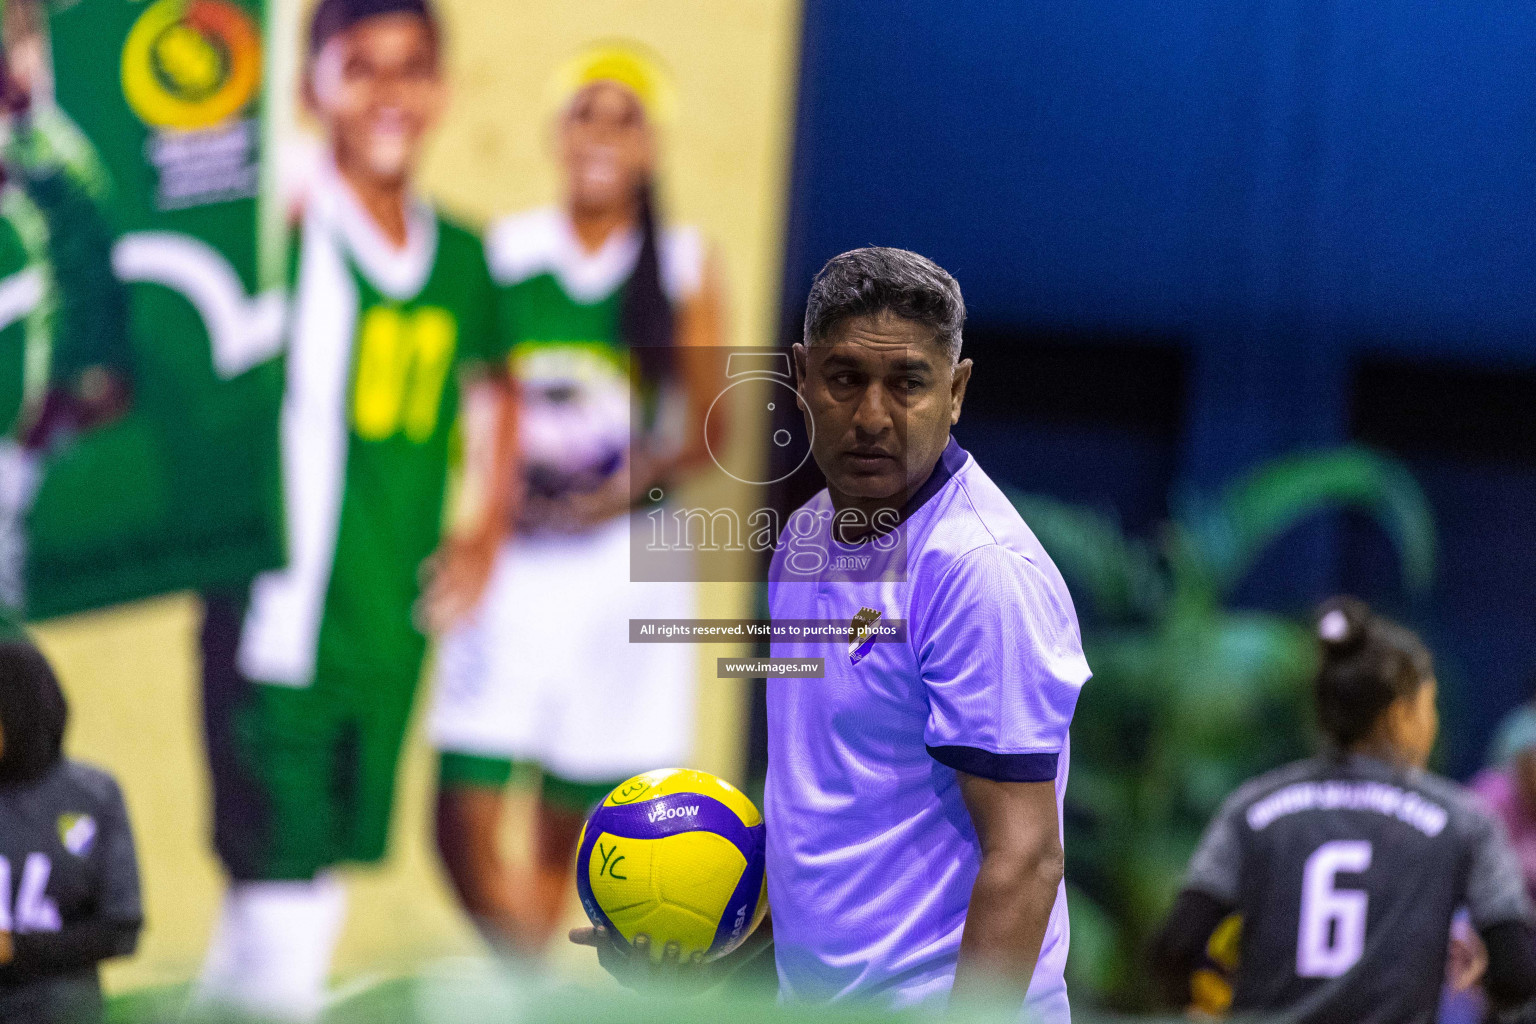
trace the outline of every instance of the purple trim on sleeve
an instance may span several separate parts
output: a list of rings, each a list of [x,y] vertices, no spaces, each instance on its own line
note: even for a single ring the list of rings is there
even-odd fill
[[[1037,753],[999,754],[973,747],[954,745],[927,746],[928,753],[937,761],[958,771],[995,781],[1018,782],[1038,782],[1055,781],[1059,754],[1055,752]]]

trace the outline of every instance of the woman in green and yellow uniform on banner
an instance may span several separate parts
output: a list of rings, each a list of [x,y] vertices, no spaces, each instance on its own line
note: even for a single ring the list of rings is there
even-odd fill
[[[631,512],[638,501],[654,500],[709,457],[702,426],[719,387],[724,305],[719,275],[697,230],[659,224],[656,209],[657,135],[674,106],[669,83],[655,58],[628,44],[589,48],[566,66],[557,85],[557,146],[564,182],[563,204],[505,217],[487,231],[487,257],[500,294],[501,324],[520,389],[521,515],[476,615],[445,638],[439,657],[431,735],[441,755],[438,846],[463,904],[491,942],[529,956],[543,950],[569,897],[575,845],[586,811],[617,783],[641,771],[689,762],[693,738],[696,656],[690,645],[629,645],[629,618],[694,616],[694,583],[631,581]],[[534,877],[511,879],[496,847],[504,790],[518,768],[537,791]]]

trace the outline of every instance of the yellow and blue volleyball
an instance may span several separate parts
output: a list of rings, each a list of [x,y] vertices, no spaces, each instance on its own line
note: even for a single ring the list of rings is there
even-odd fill
[[[676,943],[682,960],[719,958],[739,946],[760,923],[767,909],[765,874],[765,837],[762,817],[751,800],[730,784],[706,772],[683,769],[661,769],[636,776],[613,789],[588,818],[578,846],[576,880],[582,905],[593,924],[605,928],[626,947],[641,933],[648,937],[653,957],[659,959],[669,943]]]

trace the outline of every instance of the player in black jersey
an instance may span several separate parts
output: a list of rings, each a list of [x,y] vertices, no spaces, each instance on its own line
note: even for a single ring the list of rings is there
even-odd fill
[[[1488,950],[1485,986],[1496,1006],[1518,1006],[1536,996],[1536,941],[1520,869],[1499,825],[1464,789],[1424,770],[1437,733],[1436,686],[1429,653],[1414,634],[1349,598],[1326,604],[1317,622],[1322,659],[1315,683],[1316,716],[1330,746],[1325,754],[1263,775],[1240,788],[1225,803],[1193,856],[1183,890],[1153,947],[1153,968],[1173,1002],[1188,1004],[1191,977],[1216,926],[1235,912],[1241,919],[1240,957],[1233,981],[1233,1013],[1275,1022],[1338,1022],[1350,1024],[1430,1024],[1434,1019],[1443,983],[1452,919],[1464,906]]]
[[[138,871],[126,809],[116,782],[105,772],[62,756],[61,747],[67,713],[65,699],[46,660],[31,643],[14,637],[0,641],[0,1024],[86,1024],[102,1016],[97,967],[99,961],[133,952],[142,921]]]

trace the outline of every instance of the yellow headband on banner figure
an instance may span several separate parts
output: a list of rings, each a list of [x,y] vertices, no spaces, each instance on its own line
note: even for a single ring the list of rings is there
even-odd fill
[[[635,43],[610,41],[592,45],[564,64],[556,73],[551,90],[551,108],[558,117],[582,90],[598,82],[609,82],[623,87],[636,97],[647,119],[656,126],[669,125],[675,115],[675,96],[669,76],[659,58]]]

